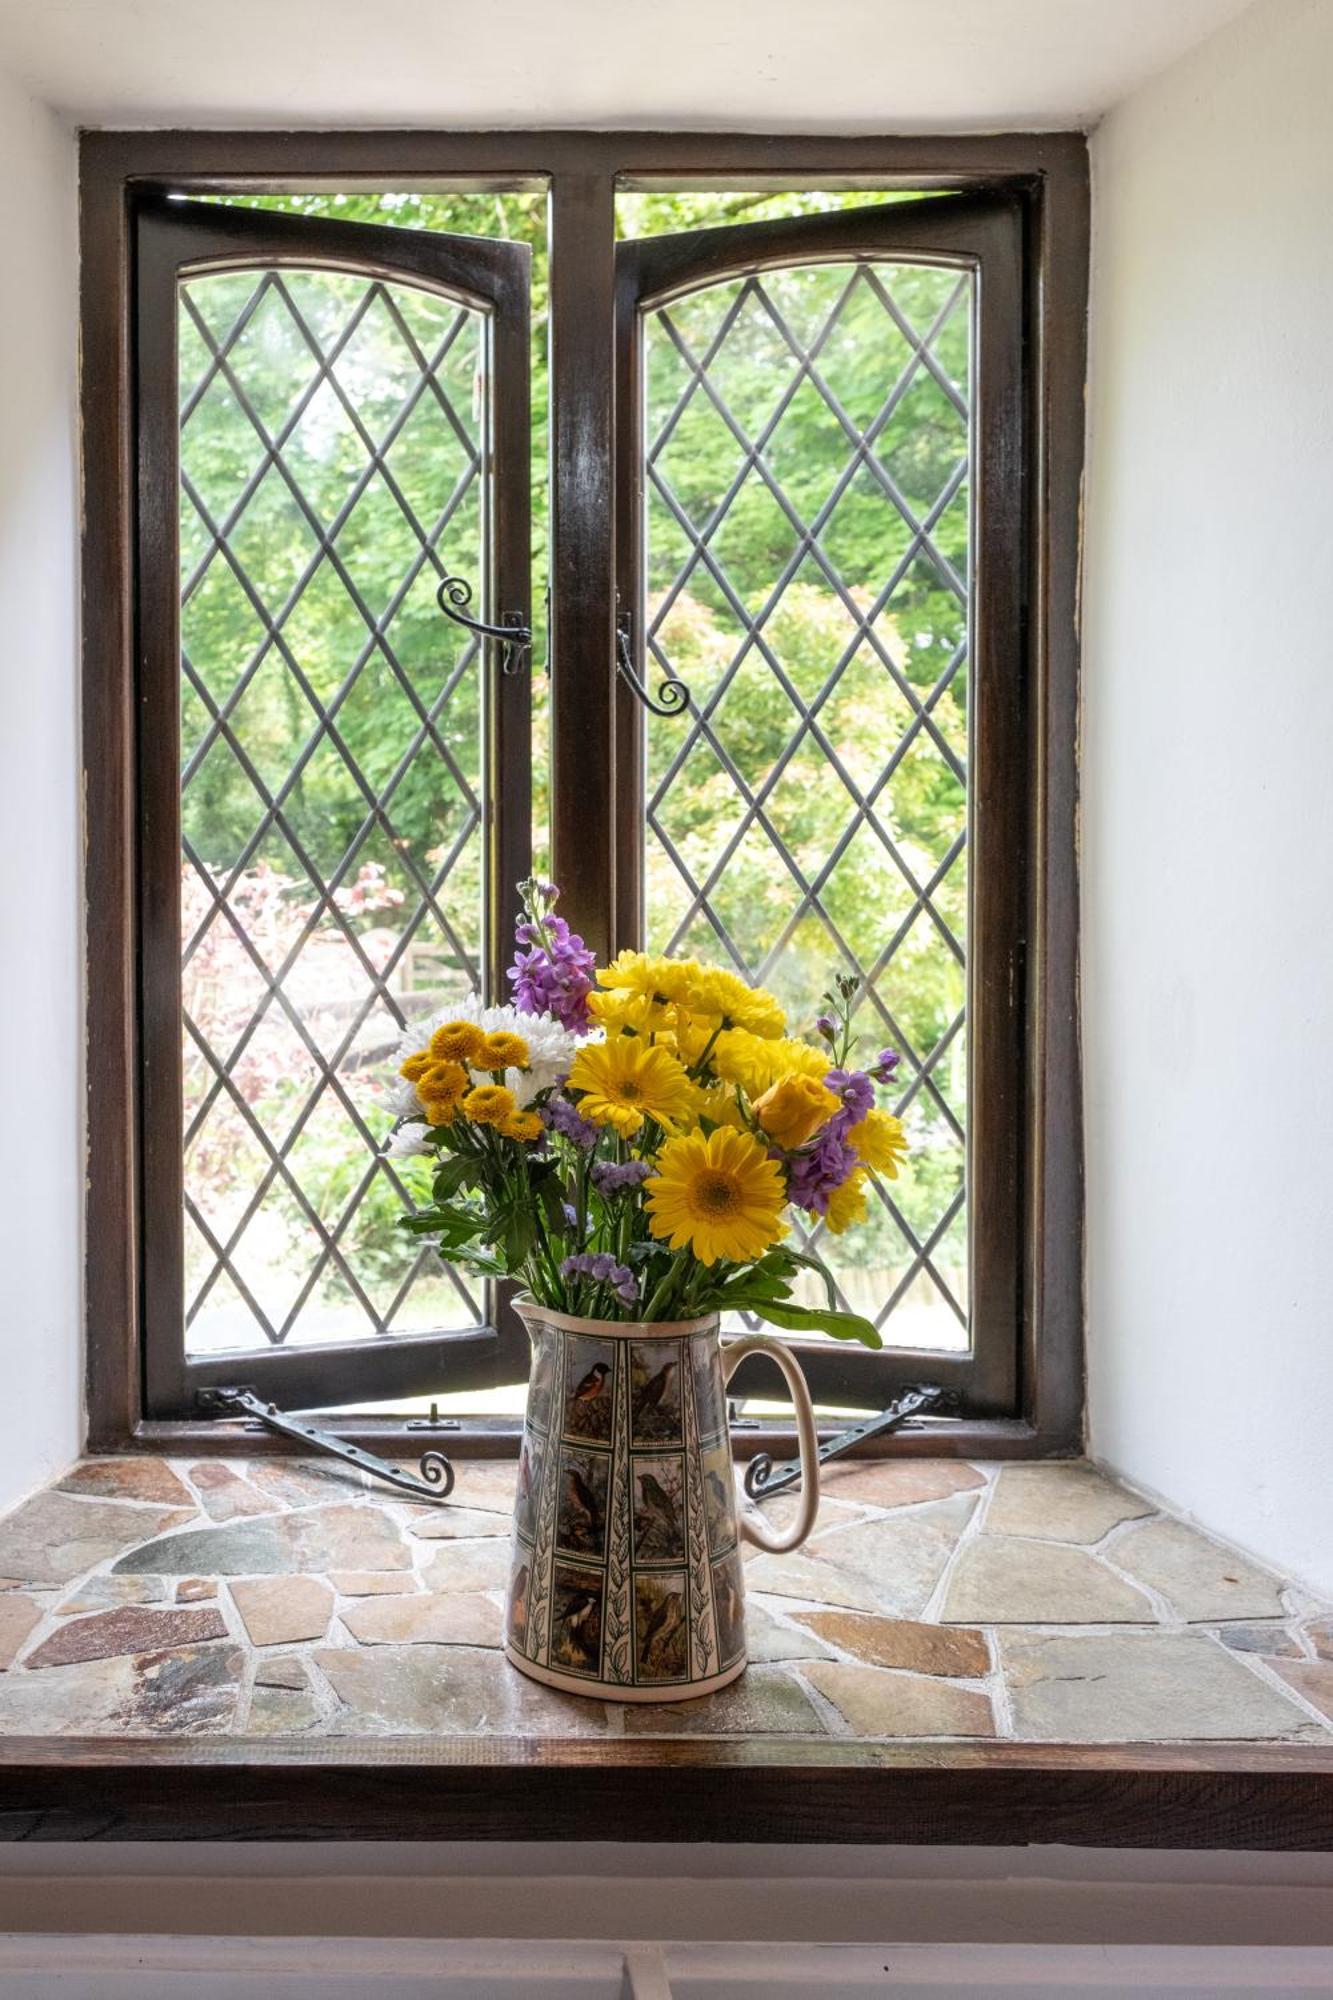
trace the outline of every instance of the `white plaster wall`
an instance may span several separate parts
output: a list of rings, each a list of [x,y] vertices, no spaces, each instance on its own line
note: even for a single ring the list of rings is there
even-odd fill
[[[1333,1586],[1333,476],[1333,7],[1318,0],[1264,0],[1114,111],[1093,138],[1094,262],[1086,579],[1083,860],[1091,1443],[1096,1454],[1242,1545],[1327,1589]]]
[[[77,684],[76,254],[74,141],[53,116],[0,76],[0,977],[0,1509],[62,1469],[78,1451],[80,1433],[82,983]]]

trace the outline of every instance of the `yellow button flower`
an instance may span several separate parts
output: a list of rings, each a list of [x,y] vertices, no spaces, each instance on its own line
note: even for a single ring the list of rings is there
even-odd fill
[[[503,1085],[488,1084],[472,1088],[463,1099],[461,1108],[468,1119],[477,1124],[500,1126],[515,1114],[517,1107],[514,1094]]]
[[[429,1045],[430,1054],[437,1060],[472,1064],[484,1038],[481,1031],[474,1023],[462,1020],[452,1020],[442,1024],[433,1032]]]
[[[544,1129],[541,1118],[537,1112],[530,1110],[516,1111],[502,1121],[498,1128],[502,1135],[523,1143],[530,1143],[540,1138]]]
[[[803,1145],[822,1127],[837,1108],[839,1100],[823,1084],[808,1076],[788,1073],[752,1102],[752,1109],[757,1122],[780,1148],[793,1150]]]
[[[530,1058],[529,1044],[519,1034],[498,1029],[483,1036],[480,1048],[471,1060],[473,1068],[490,1072],[499,1072],[508,1068],[527,1069]]]

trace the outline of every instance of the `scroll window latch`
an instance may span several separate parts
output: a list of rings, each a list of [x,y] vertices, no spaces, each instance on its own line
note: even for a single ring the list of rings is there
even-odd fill
[[[657,716],[670,717],[680,714],[691,707],[691,697],[687,684],[681,679],[669,676],[662,680],[655,699],[635,668],[633,640],[633,614],[623,611],[616,621],[616,672],[632,691],[646,710]]]

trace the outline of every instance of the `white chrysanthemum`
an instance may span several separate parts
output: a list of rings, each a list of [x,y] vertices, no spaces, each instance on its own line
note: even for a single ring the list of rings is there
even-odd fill
[[[385,1156],[400,1159],[422,1156],[430,1152],[424,1138],[426,1126],[418,1120],[400,1125],[393,1134],[384,1150]]]

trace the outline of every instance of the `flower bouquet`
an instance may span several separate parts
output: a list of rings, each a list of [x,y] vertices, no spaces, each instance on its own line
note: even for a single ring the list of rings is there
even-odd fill
[[[853,1067],[850,1013],[857,982],[839,976],[809,1039],[791,1037],[774,996],[717,967],[626,950],[602,968],[554,909],[558,891],[550,883],[526,882],[509,1005],[467,1003],[410,1031],[401,1050],[393,1154],[433,1158],[432,1202],[403,1221],[410,1233],[435,1239],[442,1256],[480,1276],[516,1278],[538,1304],[578,1316],[647,1323],[744,1310],[788,1330],[812,1330],[878,1347],[881,1336],[867,1319],[839,1308],[832,1278],[820,1260],[785,1241],[793,1207],[841,1232],[865,1216],[867,1175],[897,1176],[907,1143],[899,1120],[876,1103],[876,1087],[892,1078],[899,1056],[885,1048],[866,1067]],[[791,1290],[803,1267],[820,1275],[828,1302],[817,1307],[795,1303]]]
[[[896,1175],[906,1145],[899,1121],[875,1101],[898,1061],[887,1049],[864,1069],[851,1066],[853,981],[837,979],[809,1040],[789,1036],[778,1001],[719,968],[627,951],[602,968],[554,910],[554,886],[525,882],[511,1005],[467,1004],[411,1033],[401,1053],[394,1153],[431,1159],[431,1201],[404,1226],[477,1275],[520,1280],[515,1307],[530,1333],[533,1355],[517,1483],[505,1651],[521,1671],[558,1688],[630,1701],[681,1699],[723,1686],[746,1667],[742,1540],[780,1554],[805,1540],[818,1508],[818,1453],[809,1390],[793,1353],[759,1332],[721,1345],[720,1315],[740,1309],[784,1328],[882,1344],[870,1322],[842,1308],[826,1267],[786,1239],[793,1208],[842,1231],[864,1214],[868,1174]],[[805,1474],[795,1523],[782,1534],[737,1509],[725,1388],[738,1364],[763,1352],[787,1378]],[[822,1278],[824,1303],[799,1303],[792,1290],[806,1269]]]

